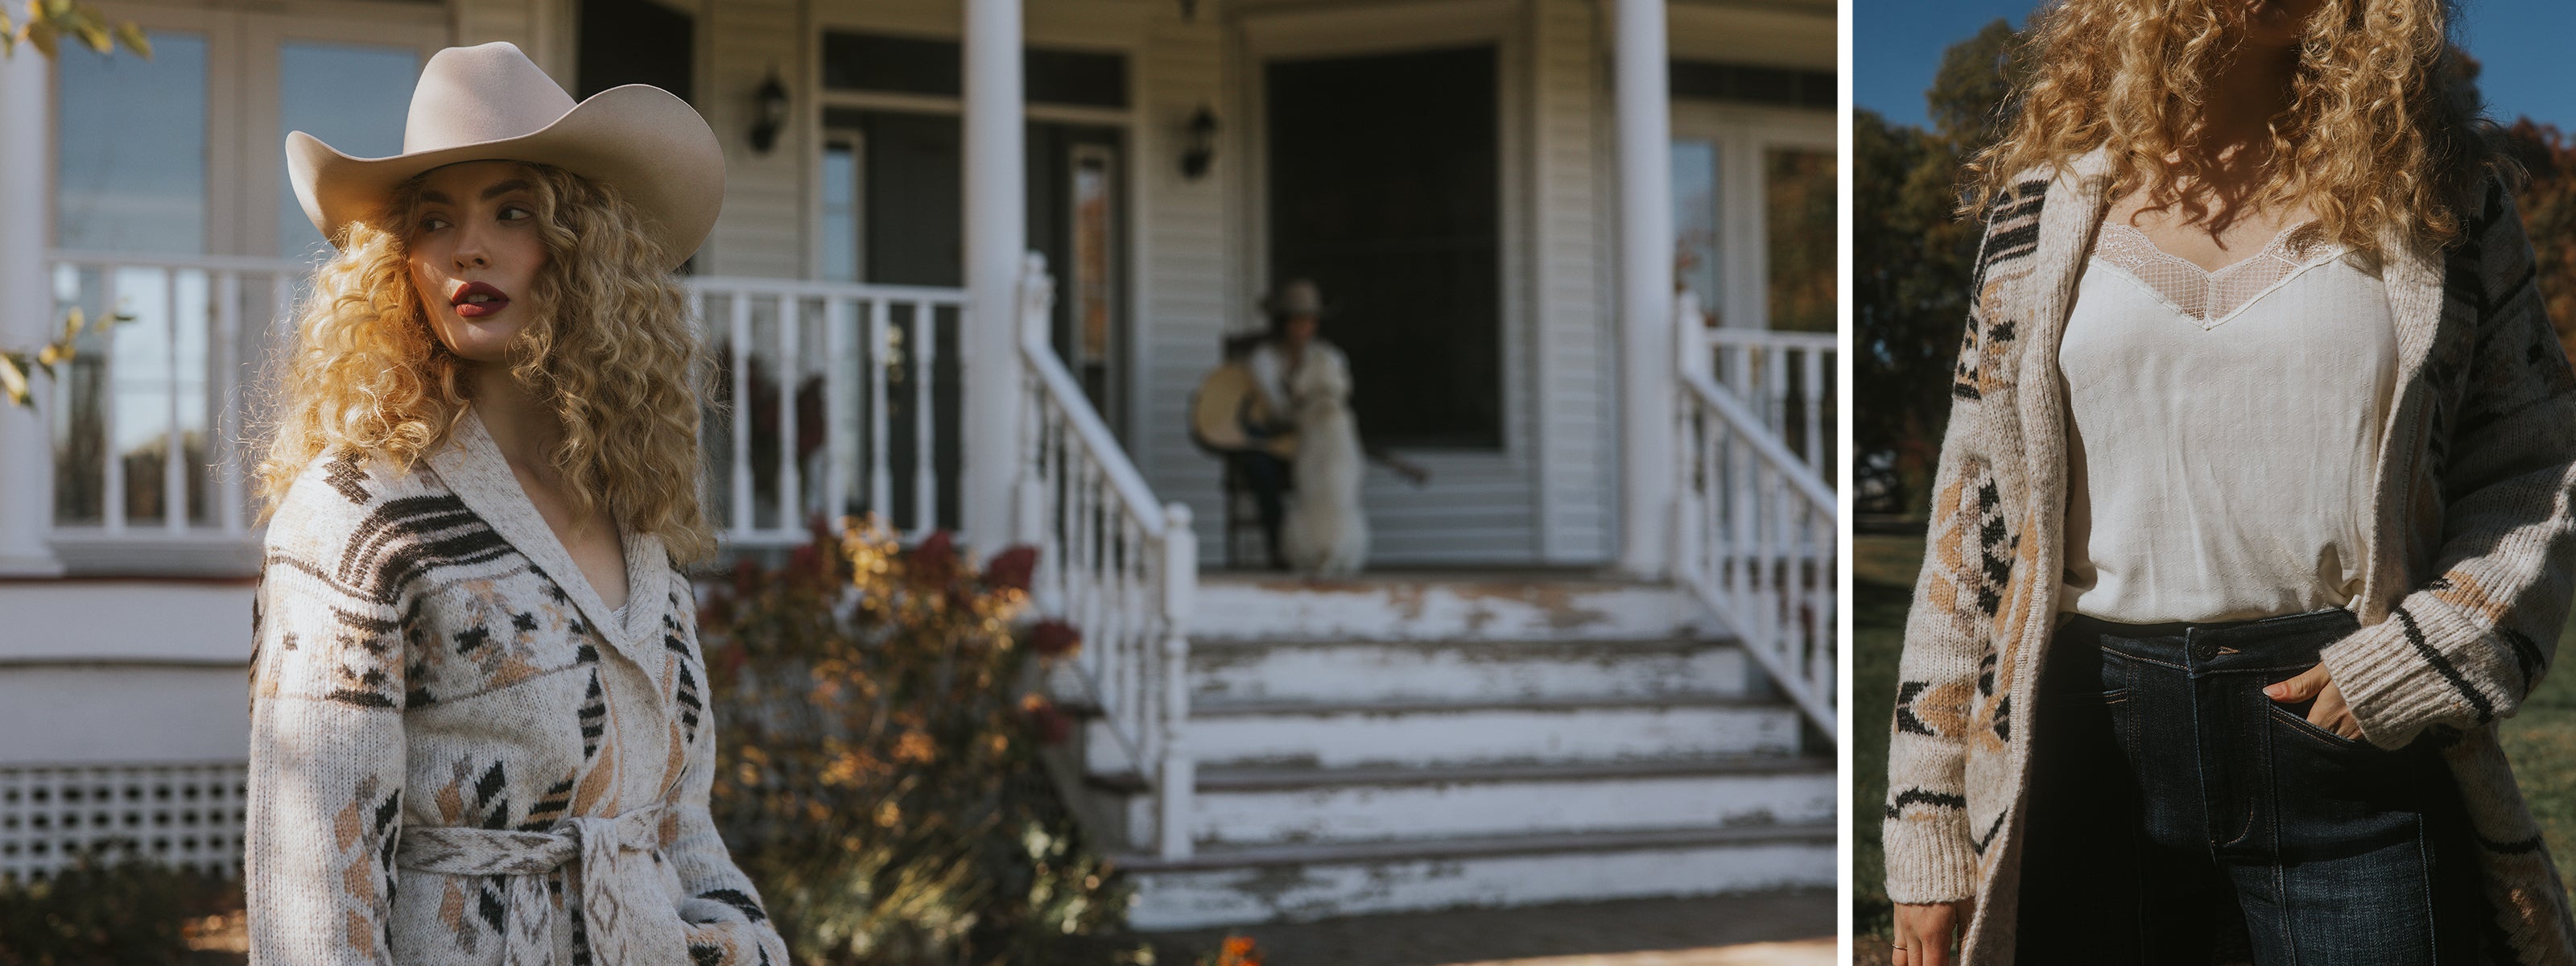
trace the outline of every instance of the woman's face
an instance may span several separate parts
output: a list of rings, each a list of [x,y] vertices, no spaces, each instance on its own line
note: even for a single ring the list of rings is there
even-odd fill
[[[2285,49],[2296,47],[2301,41],[2309,22],[2324,4],[2325,0],[2246,0],[2251,7],[2247,20],[2247,46],[2265,49]]]
[[[1293,346],[1302,347],[1315,337],[1318,327],[1318,320],[1313,314],[1296,314],[1288,317],[1280,328],[1287,343]]]
[[[426,173],[413,223],[407,227],[411,279],[436,338],[453,353],[472,362],[506,363],[507,348],[537,311],[532,284],[549,257],[536,228],[532,183],[525,169],[507,161],[478,161],[447,165]]]

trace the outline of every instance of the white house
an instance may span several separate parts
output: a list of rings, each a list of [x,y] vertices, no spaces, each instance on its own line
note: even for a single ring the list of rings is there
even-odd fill
[[[513,40],[577,96],[642,80],[688,97],[724,141],[729,181],[722,219],[690,268],[733,407],[709,423],[718,516],[733,548],[796,542],[806,516],[878,510],[912,534],[953,526],[976,548],[1041,544],[1040,606],[1086,628],[1081,667],[1050,685],[1089,716],[1056,771],[1083,817],[1142,886],[1133,921],[1148,929],[1372,911],[1826,885],[1834,881],[1832,371],[1836,28],[1831,0],[98,0],[150,31],[156,57],[20,54],[1,64],[0,347],[42,343],[72,305],[134,317],[91,334],[33,411],[0,409],[0,878],[42,875],[81,841],[129,834],[174,863],[238,863],[249,598],[258,538],[241,473],[245,397],[319,241],[286,189],[281,137],[305,129],[354,154],[396,154],[413,72],[441,46]],[[1220,467],[1185,431],[1191,393],[1266,290],[1309,275],[1339,308],[1324,331],[1351,354],[1364,435],[1433,471],[1424,488],[1373,469],[1365,487],[1377,573],[1327,584],[1230,569]]]

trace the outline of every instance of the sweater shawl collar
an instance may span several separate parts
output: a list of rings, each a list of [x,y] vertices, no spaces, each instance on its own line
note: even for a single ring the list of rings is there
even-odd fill
[[[672,579],[669,559],[659,536],[620,528],[627,582],[625,620],[619,621],[530,500],[476,412],[469,406],[444,444],[427,455],[426,460],[455,495],[569,596],[573,604],[616,650],[657,678],[664,662],[650,658],[656,650],[650,645],[670,603],[664,590]]]

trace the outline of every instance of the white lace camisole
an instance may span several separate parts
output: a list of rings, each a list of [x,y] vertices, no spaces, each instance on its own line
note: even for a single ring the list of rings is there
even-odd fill
[[[2144,233],[2124,223],[2105,221],[2081,278],[2057,355],[2071,424],[2066,546],[2058,609],[2123,623],[2233,620],[2344,606],[2358,593],[2370,550],[2369,493],[2395,379],[2396,341],[2384,286],[2367,258],[2319,238],[2311,223],[2285,230],[2255,255],[2212,273],[2157,248]]]

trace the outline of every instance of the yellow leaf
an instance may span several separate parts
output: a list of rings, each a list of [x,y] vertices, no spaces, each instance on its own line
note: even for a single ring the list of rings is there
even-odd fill
[[[74,0],[43,0],[41,5],[48,18],[60,18],[68,16],[74,9]]]
[[[57,56],[56,29],[49,21],[30,22],[27,28],[27,39],[33,45],[46,57],[51,58]]]
[[[80,329],[86,325],[86,317],[83,309],[77,305],[68,310],[62,336],[62,340],[67,342],[75,338]]]
[[[75,20],[72,27],[80,40],[94,51],[103,54],[111,53],[113,44],[112,35],[105,25],[84,11]]]
[[[5,392],[13,403],[20,406],[31,406],[23,364],[12,354],[0,354],[0,392]]]

